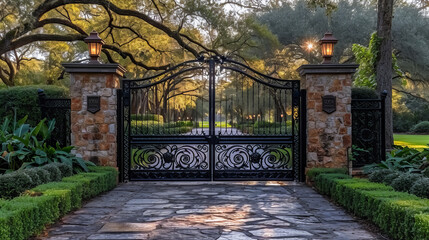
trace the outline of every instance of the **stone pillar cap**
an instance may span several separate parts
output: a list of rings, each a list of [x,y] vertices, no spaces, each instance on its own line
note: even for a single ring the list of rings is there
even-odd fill
[[[123,76],[126,71],[124,67],[119,64],[115,63],[101,64],[95,63],[97,64],[85,63],[64,63],[61,65],[65,68],[65,72],[70,73],[115,73],[121,77],[123,77]]]
[[[300,76],[303,76],[307,74],[354,74],[359,66],[358,64],[307,64],[309,65],[304,65],[300,66],[297,70],[299,72]]]

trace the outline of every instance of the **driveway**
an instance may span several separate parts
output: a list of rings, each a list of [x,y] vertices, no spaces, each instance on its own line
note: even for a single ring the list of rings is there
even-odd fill
[[[61,221],[50,228],[40,237],[35,239],[54,239],[58,240],[73,239],[121,239],[192,240],[216,239],[221,240],[264,239],[325,239],[352,240],[381,239],[375,234],[370,232],[355,219],[314,191],[303,184],[291,182],[253,182],[132,182],[119,185],[116,189],[100,196],[87,203],[79,210],[64,217]]]

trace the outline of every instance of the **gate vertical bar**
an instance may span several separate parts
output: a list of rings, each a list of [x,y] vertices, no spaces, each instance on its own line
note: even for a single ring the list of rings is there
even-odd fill
[[[293,147],[293,162],[294,176],[294,180],[297,181],[299,180],[300,170],[300,153],[299,149],[300,139],[300,131],[301,127],[299,123],[300,123],[300,89],[300,85],[299,81],[293,83],[292,96],[292,125]]]
[[[307,108],[306,110],[307,103],[306,98],[307,100],[307,94],[306,89],[302,89],[301,91],[300,98],[300,121],[299,125],[300,129],[300,158],[299,181],[304,183],[305,179],[305,169],[306,165],[307,139]]]
[[[209,63],[209,159],[210,163],[211,181],[215,180],[214,179],[215,153],[214,145],[215,131],[215,105],[216,107],[215,100],[215,63],[213,58],[210,58]]]
[[[124,181],[123,164],[123,118],[122,89],[117,89],[117,118],[117,128],[116,132],[117,136],[117,166],[119,170],[119,181],[122,182]]]
[[[122,110],[123,116],[122,114],[123,120],[123,129],[122,127],[123,133],[123,160],[122,158],[123,166],[123,179],[126,183],[129,179],[129,175],[131,159],[131,155],[130,134],[131,128],[130,123],[131,125],[130,116],[130,107],[131,109],[130,102],[130,82],[128,81],[122,81],[122,87],[123,91],[122,93],[123,99],[122,97],[123,112]]]

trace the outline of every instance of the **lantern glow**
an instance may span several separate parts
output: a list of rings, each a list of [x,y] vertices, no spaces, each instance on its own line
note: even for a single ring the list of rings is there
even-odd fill
[[[90,33],[90,34],[88,37],[84,39],[84,42],[88,44],[90,60],[90,63],[100,63],[98,59],[100,55],[102,47],[102,46],[104,43],[104,41],[99,37],[97,32],[94,31]]]
[[[327,64],[331,63],[331,58],[332,60],[334,50],[334,46],[338,41],[332,34],[332,33],[327,32],[324,36],[319,42],[321,46],[322,55],[324,60],[323,60],[322,64]]]

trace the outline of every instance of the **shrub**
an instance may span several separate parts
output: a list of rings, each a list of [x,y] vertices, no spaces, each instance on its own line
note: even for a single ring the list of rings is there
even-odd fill
[[[415,223],[413,231],[415,232],[415,239],[424,239],[428,237],[429,235],[429,214],[418,214],[414,216]]]
[[[24,169],[19,171],[29,176],[32,182],[32,187],[34,187],[38,185],[42,184],[42,182],[37,171],[38,170],[32,169]]]
[[[73,175],[73,170],[72,166],[68,165],[70,164],[62,163],[53,163],[53,165],[57,166],[61,173],[61,176],[64,177],[68,177]]]
[[[336,173],[341,174],[348,174],[348,170],[345,168],[311,168],[306,174],[310,181],[313,181],[316,176],[320,174]]]
[[[8,174],[0,175],[0,198],[11,198],[16,197],[23,192],[28,189],[29,189],[34,186],[34,185],[31,178],[26,174],[22,172],[19,171]]]
[[[40,182],[40,184],[42,184],[47,183],[51,181],[50,177],[50,173],[46,170],[42,168],[38,167],[29,169],[28,170],[33,171],[34,171],[38,174]],[[27,168],[26,170],[27,172]]]
[[[43,194],[39,196],[21,196],[8,201],[0,200],[0,235],[2,240],[22,240],[27,239],[33,235],[41,232],[46,224],[50,224],[54,222],[71,210],[80,206],[83,196],[82,179],[89,179],[79,174],[68,178],[79,176],[83,177],[79,180],[68,182],[58,182],[41,185],[29,191],[35,193]],[[102,183],[101,185],[93,184],[87,186],[89,192],[102,192],[111,189],[116,186],[116,180],[117,172],[109,168],[91,168],[94,170],[92,178],[97,177],[93,182]],[[108,183],[104,183],[101,179],[107,180]]]
[[[411,188],[409,192],[419,197],[425,198],[429,198],[429,178],[422,178],[414,183]]]
[[[385,176],[382,183],[389,185],[391,185],[391,183],[401,175],[399,172],[395,172],[390,174],[389,174]]]
[[[337,179],[333,178],[333,174],[321,174],[315,179],[317,188],[320,192],[319,186],[323,188],[331,188],[330,196],[344,207],[353,212],[355,215],[367,218],[377,225],[394,239],[427,239],[429,228],[429,218],[427,217],[429,212],[429,200],[425,199],[421,199],[413,195],[406,193],[393,191],[391,187],[378,183],[370,183],[366,180],[358,179]]]
[[[49,172],[50,176],[50,180],[55,182],[56,181],[61,181],[62,177],[61,172],[57,165],[52,164],[48,164],[41,167],[43,168],[43,169]]]
[[[131,120],[144,121],[153,121],[157,122],[164,123],[164,119],[162,115],[152,114],[131,114]]]
[[[379,97],[379,96],[375,90],[367,87],[356,87],[352,88],[352,99],[378,99]]]
[[[411,131],[415,133],[429,133],[429,121],[423,121],[415,125],[411,128]]]
[[[31,86],[21,86],[11,87],[4,89],[0,89],[0,116],[13,118],[14,114],[12,109],[15,108],[17,112],[17,118],[20,119],[27,115],[29,113],[31,113],[27,122],[31,125],[35,125],[39,122],[41,118],[41,114],[38,99],[38,89],[43,89],[47,97],[52,98],[62,98],[68,96],[68,89],[64,87],[55,86],[51,85],[35,85]]]
[[[374,171],[370,174],[369,175],[368,180],[372,182],[382,183],[383,182],[385,177],[390,174],[395,173],[395,171],[388,169],[383,169]]]
[[[427,167],[423,170],[425,171],[422,171],[422,173],[424,177],[428,177],[429,179],[429,167]]]
[[[392,181],[391,186],[397,191],[407,192],[409,191],[411,186],[422,177],[421,176],[417,174],[413,174],[405,173],[406,174],[402,174],[394,180]]]

